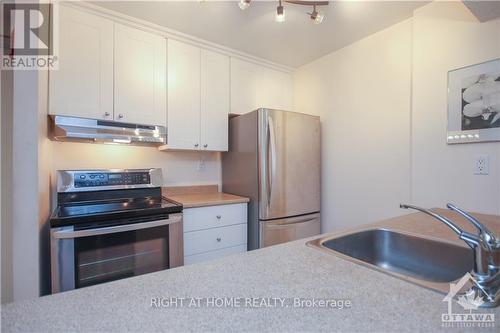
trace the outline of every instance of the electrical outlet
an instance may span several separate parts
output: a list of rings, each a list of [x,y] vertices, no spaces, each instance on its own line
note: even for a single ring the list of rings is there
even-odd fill
[[[200,156],[199,162],[198,165],[198,170],[201,171],[205,169],[205,161],[203,157],[204,156]]]
[[[489,173],[489,156],[487,155],[478,155],[475,160],[475,164],[474,173],[476,175],[488,175]]]

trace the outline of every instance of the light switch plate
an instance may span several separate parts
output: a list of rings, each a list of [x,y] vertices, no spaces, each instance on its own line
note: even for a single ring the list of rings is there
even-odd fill
[[[475,160],[474,169],[474,174],[477,175],[488,175],[489,173],[489,156],[487,155],[478,155]]]

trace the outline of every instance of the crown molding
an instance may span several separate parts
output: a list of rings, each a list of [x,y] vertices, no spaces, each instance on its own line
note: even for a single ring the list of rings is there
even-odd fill
[[[80,1],[59,1],[61,5],[72,7],[103,17],[110,19],[118,23],[124,24],[139,29],[163,36],[168,39],[172,39],[191,44],[195,46],[209,50],[218,52],[234,58],[251,62],[255,64],[288,73],[292,73],[294,68],[280,64],[234,49],[183,33],[182,32],[140,19],[92,4]]]

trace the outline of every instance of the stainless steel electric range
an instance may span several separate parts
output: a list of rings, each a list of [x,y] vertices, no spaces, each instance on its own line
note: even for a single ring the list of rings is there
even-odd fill
[[[182,205],[165,199],[161,194],[162,178],[161,169],[147,169],[125,170],[111,169],[113,170],[66,170],[57,172],[57,206],[50,219],[52,293],[69,290],[183,265],[183,246]]]

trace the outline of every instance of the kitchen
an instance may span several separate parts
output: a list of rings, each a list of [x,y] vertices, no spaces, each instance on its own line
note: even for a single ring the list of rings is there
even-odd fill
[[[202,2],[113,2],[62,2],[51,15],[58,42],[58,69],[2,70],[2,329],[9,331],[218,331],[227,330],[272,331],[410,331],[443,329],[442,315],[448,309],[443,299],[464,274],[470,271],[485,291],[483,302],[494,302],[499,275],[485,282],[477,277],[498,271],[491,262],[483,268],[481,259],[497,260],[477,244],[485,238],[491,251],[500,232],[500,147],[495,104],[479,115],[459,88],[458,126],[454,120],[453,85],[475,75],[500,72],[500,27],[498,2],[320,2],[315,6],[276,1]],[[69,225],[57,208],[105,209],[87,204],[89,200],[105,200],[107,205],[125,200],[131,206],[140,203],[162,208],[140,213],[149,220],[131,224],[109,218],[117,211],[106,211],[106,224],[88,212],[80,229]],[[114,257],[135,256],[129,263],[135,276],[84,284],[97,274],[91,269],[79,271],[74,267],[93,266],[101,275],[103,254],[112,242],[119,251]],[[160,231],[141,242],[134,238],[136,230],[115,229],[148,224]],[[421,212],[407,215],[412,205],[433,209],[453,225]],[[460,214],[460,208],[473,213],[485,227],[479,227]],[[116,236],[88,236],[97,225]],[[429,263],[401,271],[397,259],[412,263]],[[368,247],[364,256],[350,252],[360,241]],[[137,210],[129,207],[120,219],[138,218]],[[483,307],[470,312],[499,315],[498,310]],[[274,306],[244,306],[275,298]],[[139,260],[140,249],[145,253],[164,253]],[[377,248],[377,241],[386,241],[388,253]],[[461,310],[457,296],[450,304],[457,311]]]

